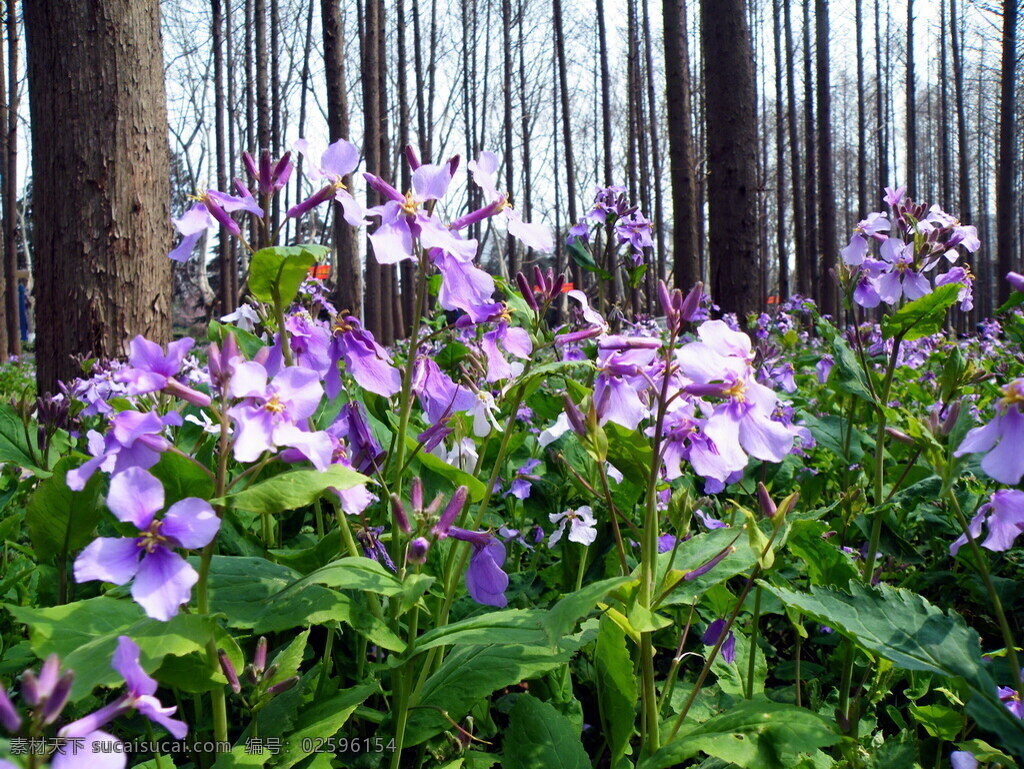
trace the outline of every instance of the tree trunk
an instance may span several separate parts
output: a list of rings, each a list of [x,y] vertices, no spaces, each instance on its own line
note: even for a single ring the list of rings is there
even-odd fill
[[[0,281],[3,285],[0,289],[0,362],[7,362],[9,351],[14,344],[12,337],[17,337],[17,327],[18,315],[16,270],[12,268],[6,250],[6,240],[3,239],[3,253],[0,257]],[[9,84],[6,76],[5,41],[0,34],[0,160],[0,190],[3,202],[3,218],[0,229],[5,236],[7,219],[16,213],[9,205],[6,193],[9,172],[7,162],[10,135],[7,130],[9,105],[7,89]]]
[[[10,276],[7,286],[7,295],[5,303],[8,320],[8,349],[12,355],[21,355],[20,301],[17,286],[17,177],[19,88],[18,75],[18,30],[16,0],[6,0],[7,68],[8,83],[7,92],[6,126],[7,138],[3,157],[6,167],[3,175],[4,187],[3,247],[5,263],[5,274]]]
[[[552,0],[553,8],[555,43],[559,87],[563,137],[564,164],[566,179],[566,190],[569,215],[569,219],[574,225],[578,218],[575,181],[575,171],[572,141],[572,133],[566,65],[564,32],[561,0]],[[573,280],[577,285],[581,284],[581,269],[574,263],[572,267]]]
[[[712,296],[724,312],[735,312],[741,315],[758,308],[757,151],[754,66],[751,39],[743,0],[721,0],[712,4],[706,0],[701,3],[708,154],[708,197],[710,212],[710,240],[715,244],[712,268]]]
[[[673,282],[675,287],[685,290],[701,279],[699,256],[692,112],[692,100],[687,31],[687,12],[685,0],[663,0],[663,10],[669,155],[673,213]]]
[[[603,183],[606,187],[614,184],[614,177],[612,159],[612,131],[611,120],[612,110],[610,93],[611,79],[609,70],[607,33],[604,6],[604,0],[597,0],[596,8],[599,42],[599,56],[601,77],[602,123],[603,166],[604,174]],[[680,64],[673,61],[666,48],[666,77],[671,79],[671,68]],[[673,89],[669,84],[670,93]],[[666,45],[668,37],[666,32]]]
[[[814,101],[814,78],[812,64],[811,29],[811,18],[810,9],[812,0],[804,0],[803,11],[803,58],[804,80],[804,132],[805,154],[804,195],[807,230],[807,263],[808,287],[813,298],[820,303],[822,298],[821,287],[818,277],[819,253],[819,241],[817,211],[817,161]]]
[[[266,0],[254,0],[254,32],[255,86],[257,134],[257,150],[271,150],[271,128],[269,82],[267,31],[267,13]]]
[[[906,186],[911,197],[915,197],[917,193],[917,131],[916,108],[916,81],[914,67],[913,16],[913,0],[907,0],[906,81],[906,151],[907,155]]]
[[[956,105],[958,156],[958,216],[965,222],[971,222],[970,171],[970,159],[966,120],[966,100],[962,54],[960,39],[960,23],[956,12],[957,0],[950,0],[950,43],[953,62],[954,82],[954,98]]]
[[[655,85],[653,50],[654,43],[651,32],[649,0],[642,0],[643,23],[648,109],[648,119],[650,136],[651,166],[653,173],[653,225],[655,237],[656,251],[654,257],[658,274],[654,275],[653,265],[648,268],[649,301],[653,302],[656,295],[655,279],[664,280],[666,276],[662,184],[663,174],[658,112]]]
[[[867,194],[867,161],[866,114],[867,102],[865,90],[865,72],[863,30],[863,0],[856,0],[855,5],[857,76],[857,120],[858,132],[857,181],[858,219],[862,219],[866,216],[868,207]]]
[[[38,341],[37,379],[40,392],[56,392],[58,380],[69,380],[79,372],[73,355],[112,357],[124,353],[128,341],[138,333],[162,343],[170,333],[170,264],[167,254],[171,239],[168,198],[169,156],[158,0],[101,0],[87,5],[56,0],[35,0],[25,5],[33,153],[33,197],[37,267],[36,296]]]
[[[379,23],[378,19],[379,5],[377,0],[367,0],[363,8],[362,61],[361,73],[363,97],[364,137],[364,156],[367,171],[379,175],[381,171],[380,114],[380,80],[377,73]],[[382,297],[381,292],[382,270],[368,243],[368,254],[365,271],[364,320],[366,327],[379,339],[382,335]],[[379,203],[378,194],[371,188],[367,188],[367,204],[371,206]]]
[[[832,274],[835,268],[837,248],[835,191],[834,184],[834,162],[832,152],[832,138],[829,39],[829,0],[816,0],[817,94],[818,118],[819,182],[818,188],[821,228],[820,252],[821,266],[817,276],[821,284],[822,301],[821,308],[823,313],[835,316],[838,309],[836,282]]]
[[[504,56],[503,102],[504,114],[503,128],[505,149],[504,156],[504,173],[506,192],[511,199],[515,200],[513,144],[514,128],[512,106],[513,69],[511,28],[512,24],[511,0],[501,0],[503,52]],[[513,277],[519,270],[519,263],[514,235],[508,234],[506,240],[508,277]]]
[[[877,140],[876,145],[878,176],[878,186],[875,191],[876,195],[881,189],[890,184],[888,158],[888,125],[886,117],[885,100],[888,84],[888,80],[883,70],[884,64],[881,34],[880,11],[881,0],[875,0],[875,47],[876,69],[876,124]],[[886,50],[888,47],[888,32],[886,28]],[[888,26],[888,14],[886,14],[886,23]]]
[[[1015,190],[1014,186],[1016,155],[1015,143],[1016,125],[1015,89],[1016,83],[1016,30],[1018,15],[1018,0],[1005,0],[1003,8],[1002,61],[1000,111],[999,146],[996,198],[997,262],[998,271],[997,276],[998,293],[1000,304],[1009,298],[1010,286],[1004,277],[1018,265],[1014,258],[1015,244],[1014,228],[1015,200]]]
[[[790,165],[792,181],[791,185],[794,213],[793,218],[797,287],[799,293],[806,296],[810,295],[812,288],[811,261],[806,239],[805,198],[801,181],[800,147],[796,109],[795,86],[795,61],[792,34],[791,3],[786,0],[780,0],[783,10],[783,15],[786,57],[787,119],[790,148]]]
[[[778,298],[780,302],[790,297],[789,273],[787,258],[786,227],[786,191],[784,184],[785,148],[784,144],[783,89],[781,41],[782,25],[780,15],[779,0],[773,0],[773,46],[776,77],[775,104],[775,138],[776,152],[775,175],[776,199],[776,231],[778,278]]]
[[[232,2],[229,0],[225,6],[225,39],[226,61],[228,146],[228,177],[235,177],[239,155],[236,144],[237,109],[235,88],[234,41],[232,14]],[[229,242],[228,259],[230,267],[229,271],[232,283],[232,295],[237,307],[240,289],[239,282],[238,257],[240,244],[237,239],[232,238]]]
[[[397,78],[399,118],[398,123],[399,136],[398,143],[400,152],[410,144],[409,130],[411,121],[408,98],[405,25],[406,25],[404,0],[396,0],[397,60]],[[396,334],[408,336],[414,323],[415,265],[410,259],[402,262],[399,269],[401,279],[400,292],[402,317],[395,327]],[[408,164],[400,159],[399,163],[401,170],[401,190],[408,190],[411,186],[411,175]]]
[[[951,166],[950,134],[947,61],[947,37],[946,30],[940,28],[939,34],[940,42],[939,80],[940,98],[938,137],[940,148],[940,199],[939,204],[947,210],[951,210],[952,202],[951,181],[950,164]],[[940,19],[946,19],[946,1],[942,0],[940,4]]]
[[[216,188],[221,191],[228,191],[227,185],[225,119],[224,111],[225,93],[223,54],[223,18],[221,0],[212,0],[211,5],[212,40],[214,72],[214,103]],[[235,310],[236,302],[232,292],[231,266],[229,262],[229,236],[225,226],[219,226],[218,232],[217,254],[220,278],[219,289],[219,297],[222,315]]]

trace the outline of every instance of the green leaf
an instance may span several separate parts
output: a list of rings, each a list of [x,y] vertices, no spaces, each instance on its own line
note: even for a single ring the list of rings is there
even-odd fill
[[[67,486],[66,475],[72,464],[70,458],[62,458],[54,468],[53,475],[40,483],[29,499],[26,508],[25,521],[37,558],[48,561],[62,554],[66,556],[82,548],[90,542],[96,525],[102,516],[104,508],[99,504],[100,474],[94,474],[81,492],[73,492]]]
[[[659,579],[669,568],[682,572],[692,571],[707,563],[729,545],[736,537],[737,531],[732,528],[720,528],[698,534],[683,542],[676,548],[674,560],[671,551],[659,555],[658,562]],[[714,586],[740,573],[750,571],[757,559],[748,547],[734,547],[733,551],[709,571],[693,580],[680,582],[659,605],[663,606],[688,604]],[[666,587],[678,578],[670,578]]]
[[[958,295],[963,286],[957,282],[938,287],[932,292],[905,305],[891,315],[884,316],[881,323],[884,338],[889,339],[901,335],[906,342],[941,332],[946,316],[946,312],[957,300]]]
[[[155,671],[167,655],[185,655],[204,648],[214,628],[213,620],[196,615],[179,614],[166,624],[146,617],[140,607],[132,601],[98,597],[59,606],[39,609],[6,605],[18,621],[28,626],[32,652],[41,659],[54,653],[60,656],[64,667],[76,671],[70,698],[75,702],[90,693],[95,686],[119,686],[123,678],[109,666],[120,635],[129,636],[139,645],[142,665],[148,674]]]
[[[24,424],[13,408],[7,404],[0,404],[0,463],[8,463],[31,471],[39,477],[48,477],[50,473],[38,466],[32,456],[32,451],[35,447],[34,442],[31,450]]]
[[[247,286],[252,296],[263,302],[275,304],[283,308],[287,307],[295,297],[302,282],[307,276],[309,267],[313,266],[330,251],[325,246],[309,245],[264,248],[256,252],[251,259]]]
[[[601,267],[597,265],[589,251],[584,247],[578,239],[574,239],[570,242],[567,242],[566,248],[573,261],[581,267],[600,276],[603,280],[608,280],[612,278],[611,274]]]
[[[229,333],[235,337],[239,348],[246,358],[251,360],[266,344],[257,336],[236,326],[228,324],[223,324],[215,320],[211,320],[208,327],[208,339],[221,345]]]
[[[415,654],[437,646],[450,645],[479,645],[492,644],[538,646],[552,645],[547,625],[548,612],[540,609],[507,609],[483,614],[430,630],[418,639],[414,648]]]
[[[625,641],[625,633],[611,618],[606,615],[601,617],[594,661],[599,710],[603,732],[607,737],[612,755],[611,762],[613,766],[629,752],[629,744],[634,732],[638,695],[637,682],[632,663]]]
[[[591,769],[591,761],[583,747],[579,734],[567,717],[558,712],[553,706],[524,693],[518,698],[510,713],[509,724],[504,740],[504,769],[536,769],[541,766],[547,769]]]
[[[628,430],[621,426],[610,422],[605,424],[604,429],[608,439],[608,460],[628,478],[633,479],[646,479],[650,470],[652,453],[649,439],[644,436],[640,432]]]
[[[457,721],[463,718],[475,704],[495,691],[525,680],[536,678],[565,664],[572,655],[568,652],[555,654],[547,647],[489,644],[458,647],[447,656],[439,669],[426,680],[416,707],[410,714],[405,744],[409,746],[416,745],[451,727],[451,723],[437,710],[442,710]]]
[[[378,645],[393,651],[404,651],[405,645],[383,621],[373,617],[361,602],[363,596],[347,596],[317,584],[294,585],[301,575],[286,567],[257,557],[240,557],[214,556],[210,573],[210,601],[212,612],[226,615],[229,627],[252,630],[254,634],[282,631],[336,620],[349,625]]]
[[[819,521],[798,520],[793,522],[786,544],[789,550],[800,559],[807,571],[811,584],[837,587],[847,585],[860,574],[848,555],[821,536],[829,529],[826,523]]]
[[[711,718],[669,743],[652,756],[639,764],[638,769],[660,769],[676,766],[702,752],[745,769],[791,769],[798,756],[838,742],[839,738],[825,720],[817,714],[803,708],[760,700],[741,700],[725,712]]]
[[[273,757],[269,752],[250,752],[244,744],[233,747],[229,752],[219,754],[211,769],[254,769],[265,766],[268,761]]]
[[[312,752],[303,748],[316,745],[318,740],[330,738],[340,730],[357,707],[377,689],[373,685],[363,685],[342,691],[324,700],[315,700],[301,711],[284,745],[284,749],[275,764],[276,769],[289,769]]]
[[[965,725],[966,719],[963,714],[943,705],[918,705],[912,702],[909,706],[910,712],[916,722],[922,726],[929,735],[948,741],[954,741]]]
[[[288,591],[309,584],[319,584],[340,589],[352,589],[372,592],[388,596],[394,595],[403,591],[403,584],[398,578],[376,561],[362,556],[347,556],[334,561],[289,585]]]
[[[850,346],[836,328],[824,319],[820,319],[818,323],[818,329],[831,345],[834,364],[831,377],[840,389],[870,403],[874,402],[864,371]]]
[[[611,592],[631,579],[627,577],[615,577],[596,582],[564,596],[549,610],[546,621],[550,639],[556,641],[573,632],[577,623]]]
[[[188,497],[196,497],[202,499],[209,499],[214,496],[214,479],[186,457],[170,452],[164,452],[156,465],[150,469],[151,473],[161,481],[165,492],[165,506],[169,507],[176,502]]]
[[[226,502],[239,509],[257,513],[276,513],[306,506],[321,498],[329,488],[343,490],[369,482],[368,478],[343,465],[335,464],[326,471],[310,470],[298,470],[284,473],[270,478],[220,500],[212,500],[214,504]]]
[[[908,591],[883,585],[876,588],[868,588],[858,583],[851,583],[852,594],[814,587],[809,594],[764,584],[766,588],[786,604],[833,628],[866,649],[884,657],[903,669],[925,671],[964,680],[971,695],[967,710],[982,728],[992,731],[1002,739],[1005,748],[1019,757],[1024,756],[1024,722],[1012,715],[998,698],[996,686],[981,657],[980,639],[976,631],[966,625],[962,617],[954,612],[945,613],[922,597]]]
[[[297,674],[302,662],[309,634],[308,628],[300,633],[283,649],[272,660],[271,665],[276,666],[276,672],[266,685],[271,686]]]

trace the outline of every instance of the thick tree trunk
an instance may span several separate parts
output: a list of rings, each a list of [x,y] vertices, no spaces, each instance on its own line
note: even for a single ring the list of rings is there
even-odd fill
[[[3,251],[0,257],[0,321],[0,362],[7,361],[10,347],[15,343],[9,338],[18,336],[16,331],[18,318],[16,270],[12,268],[5,249],[6,244],[3,240]],[[7,89],[5,46],[3,35],[0,35],[0,160],[0,182],[3,201],[3,226],[6,226],[7,219],[15,213],[9,206],[6,195],[8,171],[6,160],[8,153],[9,134],[7,130],[9,107]]]
[[[752,44],[743,0],[721,0],[712,4],[705,0],[701,3],[708,153],[708,197],[710,212],[710,238],[715,247],[712,268],[712,296],[723,311],[741,314],[758,309],[757,146],[757,118],[755,112],[755,86]]]
[[[267,13],[266,0],[254,0],[254,45],[256,120],[257,126],[257,150],[271,150],[271,127],[270,106],[267,28]]]
[[[821,287],[822,302],[821,307],[823,313],[835,315],[838,308],[836,283],[832,273],[835,267],[837,254],[836,211],[832,141],[830,75],[829,36],[829,0],[816,0],[817,89],[819,170],[818,191],[820,210],[820,266],[818,277]]]
[[[364,139],[364,157],[367,171],[380,175],[382,168],[380,134],[381,123],[380,104],[380,81],[377,71],[379,37],[378,0],[367,0],[363,9],[362,60],[361,74],[363,97]],[[383,272],[368,242],[368,256],[366,261],[364,301],[364,321],[367,328],[380,339],[383,330],[381,285]],[[372,188],[367,188],[367,205],[375,205],[379,202],[377,194]]]
[[[1014,222],[1015,208],[1015,166],[1017,157],[1015,145],[1016,123],[1015,91],[1016,83],[1016,31],[1018,15],[1018,0],[1006,0],[1003,5],[1002,61],[999,145],[996,199],[997,261],[997,281],[999,301],[1003,303],[1009,296],[1010,288],[1004,276],[1018,265],[1014,257],[1015,245]]]
[[[25,6],[33,147],[34,213],[36,250],[37,378],[40,392],[56,391],[58,380],[73,378],[78,372],[74,355],[110,357],[124,353],[128,341],[138,333],[163,343],[170,333],[170,264],[167,254],[171,241],[168,194],[169,160],[158,0],[101,0],[87,5],[56,0],[35,0]]]
[[[349,137],[349,120],[346,85],[344,46],[344,33],[339,0],[321,0],[322,30],[324,45],[328,129],[330,141]],[[338,308],[347,310],[357,317],[361,317],[363,305],[362,270],[354,234],[349,225],[344,221],[339,203],[334,203],[333,220],[336,257],[335,289],[334,298]],[[345,179],[346,186],[350,184],[350,179]]]
[[[668,135],[673,214],[673,255],[674,287],[685,290],[701,279],[699,256],[692,111],[692,100],[687,31],[687,13],[685,0],[664,0],[663,7]]]

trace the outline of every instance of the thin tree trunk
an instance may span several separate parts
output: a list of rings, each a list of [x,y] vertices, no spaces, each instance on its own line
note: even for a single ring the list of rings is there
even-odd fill
[[[829,0],[816,0],[817,92],[818,119],[819,179],[818,194],[820,207],[821,233],[820,247],[821,267],[817,277],[821,284],[823,313],[835,316],[838,309],[836,283],[833,273],[835,268],[837,247],[835,190],[834,183],[834,161],[832,151],[832,137],[829,40]]]
[[[949,21],[951,54],[952,53],[954,81],[954,99],[956,106],[958,161],[958,215],[965,222],[971,222],[970,171],[970,159],[966,119],[966,96],[965,92],[962,50],[960,42],[960,24],[956,9],[958,0],[950,0],[949,7],[950,17]]]
[[[3,243],[4,252],[0,260],[0,276],[4,285],[0,293],[0,362],[7,362],[9,349],[9,337],[16,335],[10,330],[18,319],[18,306],[12,303],[10,295],[12,286],[15,291],[15,301],[17,291],[16,272],[9,269],[9,262],[6,252],[6,237]],[[2,185],[3,211],[2,229],[5,236],[7,219],[15,213],[10,207],[7,198],[7,178],[9,173],[7,164],[9,135],[7,129],[9,104],[7,91],[8,83],[6,76],[5,41],[0,34],[0,128],[0,158],[6,159],[0,162],[0,185]]]
[[[566,179],[566,193],[569,212],[569,221],[575,223],[578,219],[575,180],[575,169],[572,142],[572,133],[566,65],[565,46],[561,0],[553,0],[554,31],[560,98],[563,138],[564,163]],[[581,269],[574,263],[572,267],[573,280],[578,285],[582,283]]]
[[[940,205],[949,210],[952,204],[951,175],[951,161],[949,109],[948,91],[947,52],[947,31],[940,26],[939,36],[940,40],[940,73],[939,77],[940,101],[938,138],[940,147]],[[940,0],[940,19],[946,19],[946,0]]]
[[[280,27],[279,0],[270,0],[270,63],[271,127],[270,147],[272,155],[276,160],[282,153],[283,117],[283,110],[282,87],[280,75]],[[272,202],[270,216],[271,230],[276,232],[280,219],[280,211],[281,195],[275,195]]]
[[[167,256],[171,233],[167,187],[170,174],[158,0],[98,0],[87,5],[56,0],[35,0],[23,6],[26,26],[33,151],[33,206],[37,264],[37,379],[40,392],[56,392],[58,379],[69,380],[79,372],[72,356],[80,354],[105,358],[124,354],[127,342],[138,333],[162,343],[170,334],[170,263]]]
[[[504,52],[504,63],[503,97],[504,119],[503,128],[505,149],[504,156],[504,176],[507,195],[514,201],[515,190],[513,144],[514,127],[512,105],[513,69],[511,0],[501,0],[502,26],[502,36]],[[513,276],[519,271],[519,264],[515,238],[509,233],[506,238],[507,266],[509,278]]]
[[[783,15],[786,58],[787,118],[790,148],[790,171],[792,179],[793,219],[797,284],[797,289],[800,294],[809,296],[812,290],[811,261],[806,239],[805,200],[801,178],[800,149],[796,108],[795,85],[795,61],[792,37],[791,3],[786,0],[779,0],[783,8]]]
[[[907,0],[906,51],[906,150],[907,156],[906,183],[909,194],[914,198],[917,194],[917,136],[916,101],[916,81],[914,68],[913,15],[913,0]]]
[[[225,92],[223,54],[223,17],[221,0],[211,0],[212,11],[211,18],[214,73],[214,106],[216,182],[218,190],[227,191],[225,116],[224,112]],[[232,292],[231,265],[229,261],[228,230],[223,226],[219,226],[218,231],[217,255],[220,275],[219,296],[222,315],[234,311],[235,303]]]
[[[380,80],[377,72],[379,23],[378,19],[379,7],[377,0],[366,0],[361,17],[363,22],[362,45],[362,64],[361,73],[363,97],[364,137],[364,155],[367,171],[379,175],[382,169],[380,133]],[[383,329],[381,284],[383,271],[372,252],[372,246],[368,244],[368,254],[365,271],[364,320],[366,326],[376,337],[381,338]],[[379,203],[378,195],[372,188],[367,188],[367,203],[372,206]]]
[[[18,32],[17,5],[15,0],[6,0],[7,72],[8,76],[6,122],[7,139],[4,156],[6,167],[3,177],[4,184],[3,229],[5,272],[10,278],[7,285],[6,310],[8,314],[8,349],[12,355],[21,355],[20,297],[17,288],[17,198],[18,112],[19,108],[18,57],[19,36]]]
[[[602,129],[604,186],[611,186],[614,182],[612,159],[612,140],[610,82],[607,35],[604,5],[604,0],[597,0],[596,8],[599,42],[599,54],[601,77]],[[666,50],[666,59],[670,58]],[[666,65],[668,71],[669,60]]]
[[[410,144],[409,127],[411,122],[408,99],[405,26],[406,24],[404,0],[396,0],[397,62],[397,95],[399,112],[398,131],[398,144],[400,152]],[[410,333],[414,318],[414,263],[410,260],[401,262],[400,271],[401,284],[400,291],[402,317],[395,327],[396,333],[406,336]],[[401,170],[401,190],[408,190],[411,186],[411,177],[409,165],[400,158],[399,163]]]
[[[807,266],[810,294],[820,304],[822,299],[821,286],[818,277],[819,253],[819,240],[817,210],[817,161],[814,101],[814,85],[812,63],[810,0],[804,0],[803,13],[804,124],[805,162],[804,186],[805,210],[807,226]]]
[[[779,0],[773,0],[773,44],[775,72],[775,146],[776,152],[775,175],[776,201],[776,239],[778,274],[778,297],[781,302],[790,297],[789,274],[787,259],[786,228],[786,197],[783,177],[785,162],[783,102],[783,93],[781,24],[779,4]]]
[[[886,119],[885,96],[887,89],[888,81],[883,70],[884,63],[881,34],[880,12],[881,0],[875,0],[875,48],[876,70],[876,129],[877,135],[876,148],[878,176],[878,186],[876,192],[889,185],[888,144],[887,140],[888,132],[888,124]],[[886,20],[888,24],[888,15]]]
[[[673,282],[675,287],[685,290],[701,279],[699,252],[692,114],[692,100],[687,23],[687,12],[685,0],[663,0],[664,39],[666,74],[666,99],[673,214]]]
[[[713,4],[705,0],[701,5],[708,153],[708,193],[710,213],[710,239],[715,245],[712,269],[712,296],[724,312],[743,314],[758,308],[757,155],[757,118],[755,112],[755,84],[752,45],[743,0],[721,0]]]
[[[867,196],[867,145],[866,116],[867,102],[865,90],[865,73],[863,27],[863,0],[856,0],[855,5],[857,76],[857,118],[858,134],[857,181],[858,219],[862,219],[866,216],[868,207]]]
[[[1018,12],[1018,0],[1004,0],[1003,9],[1002,59],[998,166],[996,195],[997,265],[998,270],[997,279],[999,302],[1005,302],[1010,293],[1010,287],[1005,278],[1006,274],[1016,267],[1019,260],[1015,259],[1014,217],[1016,209],[1014,184],[1016,157],[1015,139],[1016,129],[1016,39]]]
[[[225,26],[226,77],[227,85],[228,177],[234,177],[238,156],[236,140],[237,110],[235,84],[235,55],[232,6],[232,0],[227,0],[224,17]],[[228,255],[229,269],[232,285],[232,296],[236,307],[240,301],[239,268],[239,241],[233,238],[229,241]]]
[[[662,185],[663,173],[658,110],[655,86],[653,54],[653,41],[651,30],[649,0],[642,0],[644,45],[645,49],[646,76],[651,159],[653,174],[654,229],[656,248],[654,258],[657,269],[656,276],[653,269],[649,267],[649,301],[653,302],[656,293],[654,289],[654,279],[664,280],[666,276],[664,230]]]
[[[430,117],[426,112],[426,85],[425,72],[423,66],[423,48],[420,13],[419,0],[411,0],[411,12],[413,24],[414,68],[417,116],[417,143],[421,158],[425,162],[430,162],[423,157],[426,149],[427,129],[426,124]]]
[[[519,85],[523,170],[522,177],[523,181],[522,208],[525,218],[531,222],[533,213],[532,202],[532,173],[530,149],[532,128],[529,111],[527,105],[527,81],[526,76],[524,22],[525,18],[525,0],[520,0],[518,10],[517,29],[518,33]],[[533,260],[533,250],[528,248],[526,256],[527,263]]]
[[[256,118],[257,126],[257,150],[271,150],[271,130],[267,30],[267,13],[266,0],[254,0],[254,53],[256,78],[255,83]]]

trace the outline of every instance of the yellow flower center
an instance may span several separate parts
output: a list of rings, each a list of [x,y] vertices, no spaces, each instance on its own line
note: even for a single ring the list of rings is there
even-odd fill
[[[148,553],[152,553],[157,547],[163,545],[168,542],[168,538],[161,535],[159,532],[161,524],[159,521],[154,521],[147,530],[142,533],[137,543],[138,547],[144,550]]]
[[[285,410],[285,406],[279,399],[277,395],[273,395],[267,402],[264,407],[268,411],[272,413],[281,413]]]
[[[415,214],[418,209],[420,204],[415,199],[411,190],[406,192],[404,202],[400,205],[403,211],[408,214]]]
[[[349,321],[351,316],[347,311],[344,311],[335,316],[332,326],[332,332],[337,333],[343,333],[351,331],[353,327]]]
[[[745,400],[746,383],[741,380],[737,380],[731,387],[724,391],[724,394],[740,402],[744,402]]]
[[[1001,404],[1007,407],[1024,403],[1024,382],[1018,380],[1007,385],[1000,389],[1004,396],[1000,400]]]

